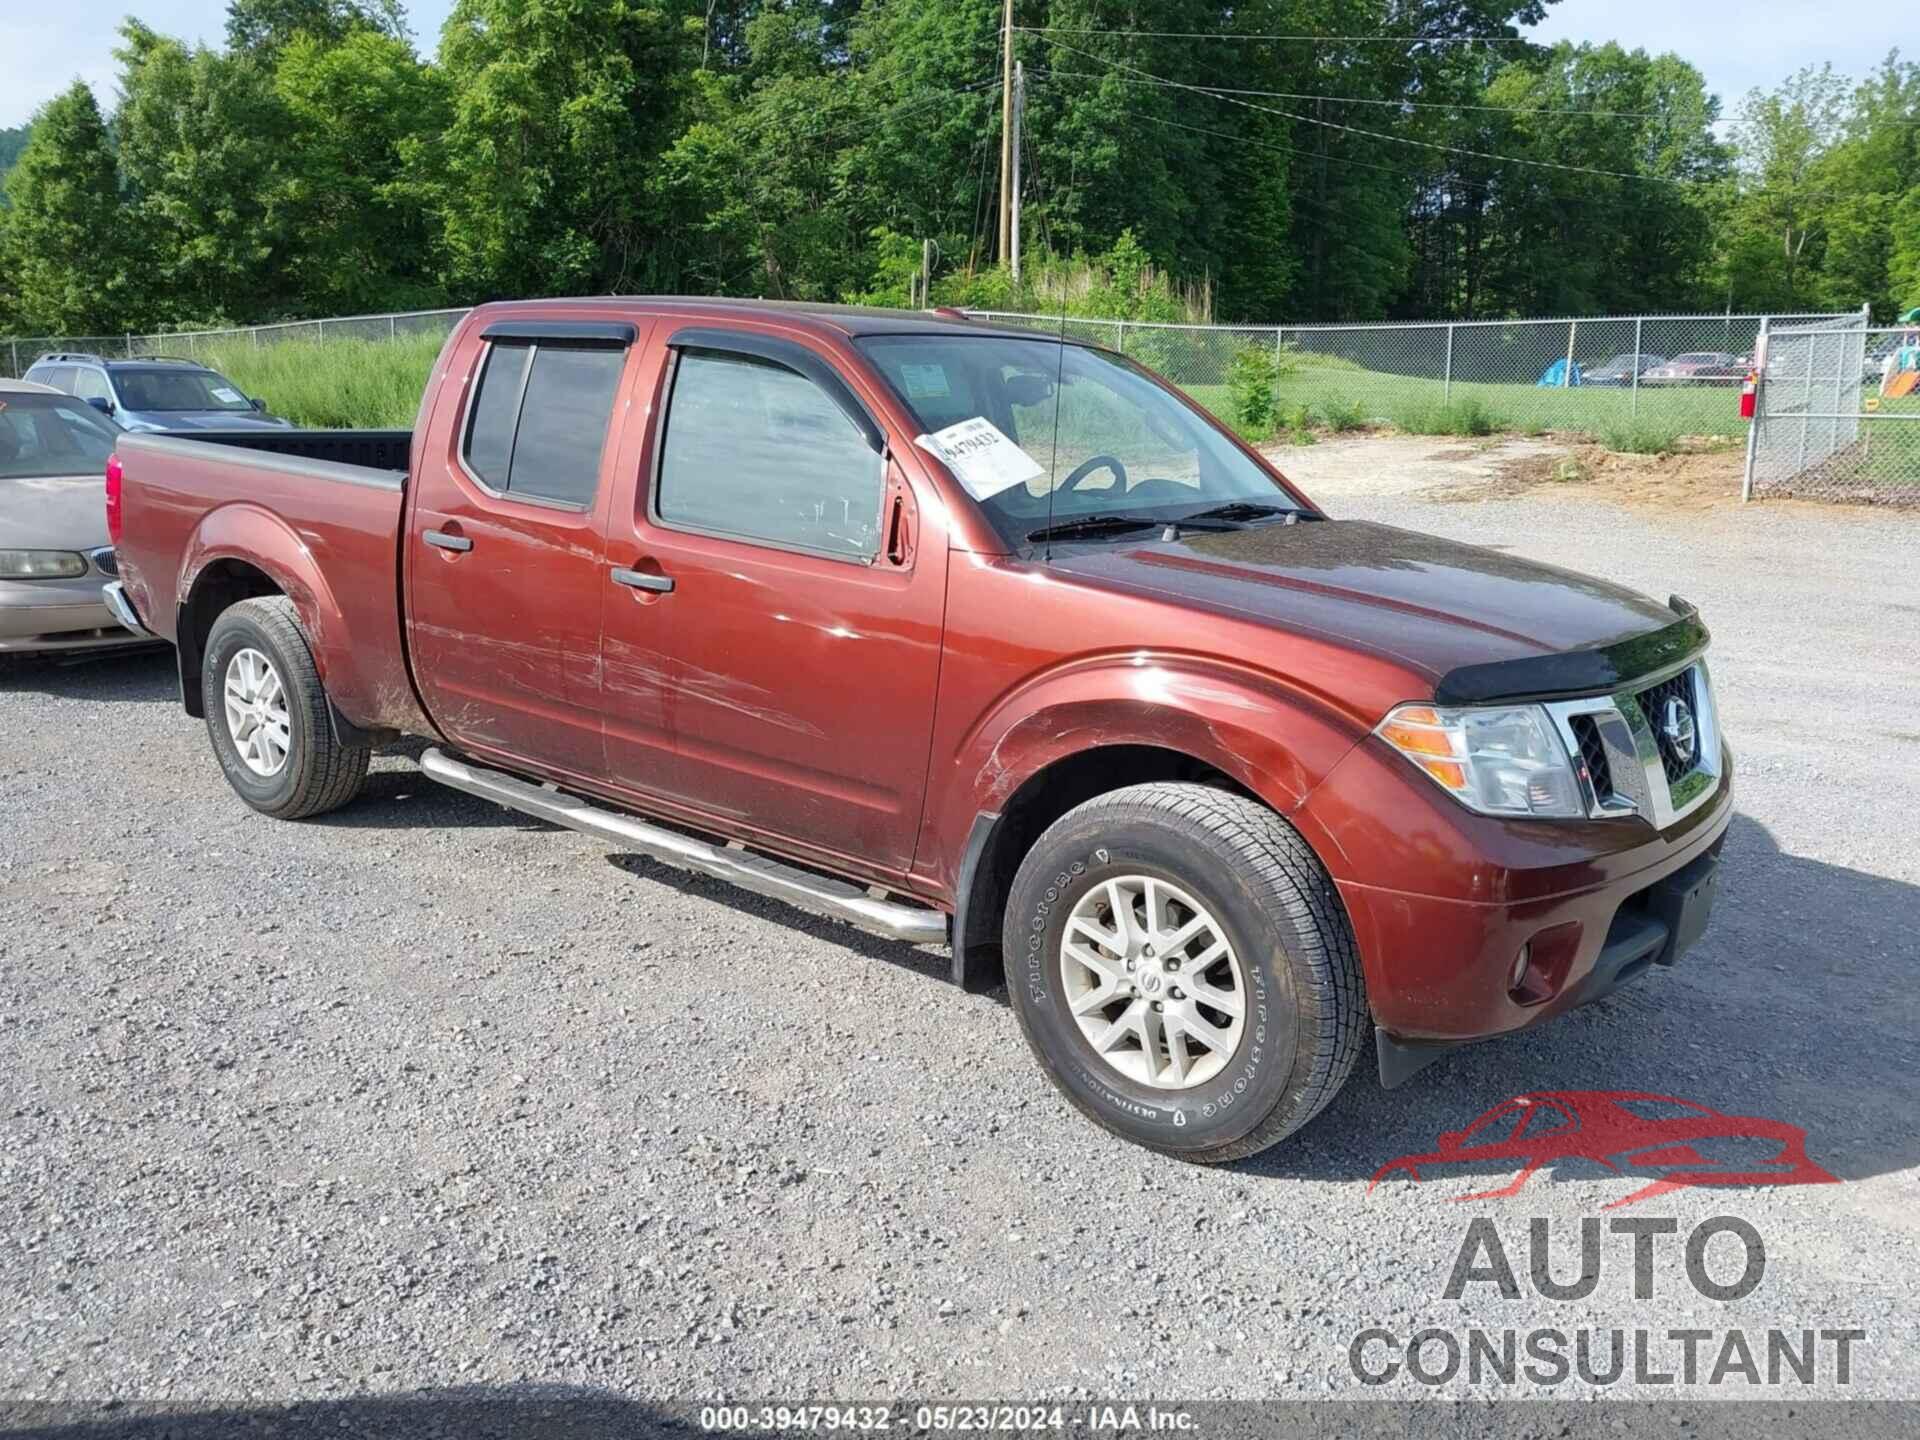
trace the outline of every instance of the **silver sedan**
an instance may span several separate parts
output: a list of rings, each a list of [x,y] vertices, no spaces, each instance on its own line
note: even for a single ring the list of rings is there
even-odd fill
[[[104,467],[120,430],[85,402],[37,384],[0,379],[0,655],[105,649],[154,642],[121,626],[104,601],[101,587],[117,575],[105,517]]]

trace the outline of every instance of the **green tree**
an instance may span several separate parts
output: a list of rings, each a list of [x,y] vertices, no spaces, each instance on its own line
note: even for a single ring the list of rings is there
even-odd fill
[[[5,185],[7,176],[16,163],[30,136],[31,125],[12,128],[0,128],[0,209],[7,205]]]
[[[403,0],[230,0],[226,30],[228,47],[235,52],[269,53],[277,51],[301,34],[324,43],[338,43],[357,32],[370,32],[403,42],[409,37]]]
[[[78,81],[35,115],[31,135],[7,183],[13,207],[7,215],[0,269],[10,275],[11,296],[4,298],[15,323],[42,334],[98,334],[119,328],[139,304],[129,276],[115,156],[96,98],[85,84]]]
[[[282,303],[304,304],[285,284],[288,228],[283,181],[291,131],[289,115],[274,91],[272,71],[257,58],[188,47],[129,19],[122,27],[122,103],[115,118],[122,172],[131,193],[135,224],[150,239],[154,257],[149,284],[177,320],[253,319],[272,316]]]
[[[630,290],[647,286],[656,274],[653,243],[674,224],[648,203],[648,183],[660,153],[673,142],[685,87],[702,48],[701,18],[690,0],[459,0],[443,32],[439,59],[452,95],[452,117],[444,139],[444,189],[440,215],[453,287],[470,296],[552,293],[583,289]]]
[[[1740,187],[1725,216],[1721,246],[1728,294],[1737,308],[1793,311],[1815,304],[1826,240],[1823,163],[1843,132],[1847,98],[1846,83],[1827,66],[1800,71],[1775,93],[1751,92],[1745,101],[1740,160]]]
[[[360,28],[333,42],[305,32],[291,38],[277,56],[273,75],[274,91],[287,116],[289,143],[275,208],[285,217],[284,260],[276,267],[276,281],[313,313],[424,307],[440,303],[438,238],[431,208],[439,196],[440,143],[451,110],[442,74],[419,61],[405,42],[372,28]]]

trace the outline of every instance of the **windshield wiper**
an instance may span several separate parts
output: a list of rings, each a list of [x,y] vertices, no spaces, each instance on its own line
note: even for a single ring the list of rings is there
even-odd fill
[[[1124,533],[1163,526],[1166,521],[1116,514],[1102,514],[1082,517],[1047,526],[1028,532],[1026,539],[1030,542],[1073,537]]]
[[[1237,521],[1251,520],[1282,515],[1296,516],[1301,513],[1293,507],[1272,505],[1256,502],[1234,501],[1198,511],[1182,517],[1178,523],[1202,519],[1215,519]]]

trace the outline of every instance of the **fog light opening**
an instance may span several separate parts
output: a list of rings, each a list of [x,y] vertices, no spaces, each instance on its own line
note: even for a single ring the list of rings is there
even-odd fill
[[[1518,952],[1509,977],[1509,991],[1519,992],[1522,988],[1531,964],[1531,943],[1523,944]]]

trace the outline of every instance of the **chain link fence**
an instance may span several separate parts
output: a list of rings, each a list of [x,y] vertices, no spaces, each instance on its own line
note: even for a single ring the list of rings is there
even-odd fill
[[[1762,358],[1755,419],[1749,438],[1744,493],[1747,498],[1797,498],[1911,506],[1920,505],[1920,327],[1873,329],[1858,315],[1848,324],[1771,324],[1760,339]]]
[[[1103,344],[1161,373],[1224,417],[1234,417],[1229,382],[1237,356],[1256,351],[1272,358],[1278,415],[1283,426],[1349,428],[1381,422],[1425,433],[1483,434],[1507,430],[1587,435],[1626,449],[1656,448],[1684,437],[1740,434],[1739,395],[1747,374],[1764,365],[1755,423],[1749,434],[1745,494],[1920,504],[1920,388],[1899,376],[1920,369],[1920,338],[1914,330],[1869,330],[1864,312],[1788,315],[1691,315],[1378,324],[1197,326],[971,310],[979,318]],[[153,334],[0,338],[0,376],[17,378],[45,353],[83,353],[117,360],[159,354],[195,357],[236,341],[261,347],[290,341],[383,340],[448,333],[467,311],[453,308]]]
[[[1277,371],[1276,399],[1283,423],[1346,428],[1380,422],[1428,433],[1488,433],[1501,430],[1578,433],[1639,450],[1687,436],[1734,436],[1740,434],[1739,394],[1753,364],[1762,326],[1861,324],[1859,313],[1769,317],[1757,315],[1657,316],[1350,325],[1198,326],[1076,319],[973,310],[976,317],[1096,341],[1154,368],[1220,414],[1233,418],[1227,380],[1237,352],[1251,347],[1271,351]]]
[[[58,336],[18,337],[0,340],[0,378],[18,378],[43,355],[58,353],[83,354],[108,359],[128,359],[162,355],[198,358],[213,346],[237,340],[261,346],[292,341],[384,340],[423,335],[446,336],[468,311],[458,308],[296,321],[248,327],[102,336]]]

